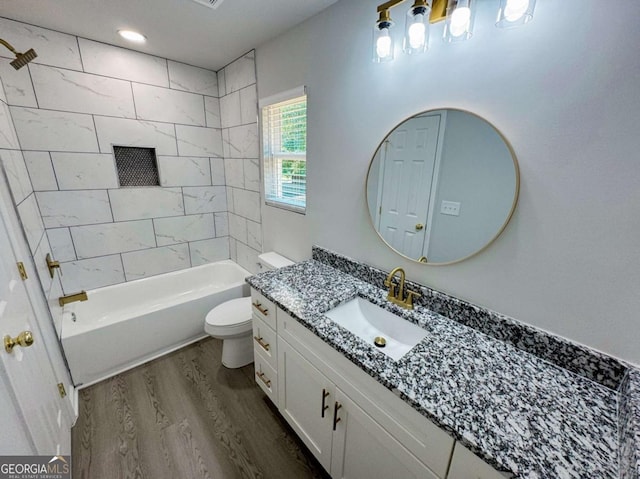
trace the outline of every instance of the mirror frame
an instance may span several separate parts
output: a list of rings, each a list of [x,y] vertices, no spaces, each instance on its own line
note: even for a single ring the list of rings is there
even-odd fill
[[[364,187],[364,192],[365,204],[370,225],[382,241],[389,249],[408,260],[422,265],[441,266],[452,265],[466,260],[482,252],[490,246],[503,232],[513,216],[519,199],[520,183],[520,171],[518,161],[512,146],[503,134],[494,124],[477,114],[467,110],[456,108],[442,107],[421,111],[411,116],[407,117],[395,125],[384,137],[379,143],[374,151],[368,166]],[[376,228],[371,213],[367,199],[367,193],[369,178],[376,154],[389,136],[401,125],[411,119],[425,114],[444,110],[457,111],[471,115],[485,122],[495,131],[505,144],[511,156],[513,162],[515,177],[515,183],[514,196],[510,210],[505,220],[494,236],[485,244],[475,251],[465,256],[452,261],[436,263],[419,261],[406,255],[392,247],[384,238]]]

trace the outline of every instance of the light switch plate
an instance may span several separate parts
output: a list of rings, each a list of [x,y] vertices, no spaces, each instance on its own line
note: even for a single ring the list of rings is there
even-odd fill
[[[459,216],[461,203],[459,202],[446,201],[442,201],[441,208],[441,213],[447,215],[455,216]]]

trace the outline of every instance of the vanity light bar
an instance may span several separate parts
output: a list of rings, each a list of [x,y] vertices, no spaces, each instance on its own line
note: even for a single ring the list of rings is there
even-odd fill
[[[429,24],[445,20],[443,40],[447,42],[457,42],[466,40],[472,37],[475,12],[475,0],[415,0],[406,15],[403,49],[406,54],[414,54],[423,53],[428,50],[429,32]],[[378,63],[391,61],[394,57],[394,44],[391,32],[394,23],[390,15],[390,9],[406,1],[404,0],[390,0],[377,6],[378,18],[373,29],[373,61]],[[499,28],[509,28],[526,24],[533,18],[536,0],[500,0],[500,4],[495,25]]]

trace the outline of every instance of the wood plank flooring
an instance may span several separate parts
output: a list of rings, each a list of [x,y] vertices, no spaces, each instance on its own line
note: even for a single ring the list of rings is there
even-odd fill
[[[73,477],[85,479],[224,479],[247,478],[281,479],[328,478],[328,476],[255,383],[253,364],[240,369],[230,370],[221,365],[221,340],[209,338],[80,391],[79,418],[72,431]]]

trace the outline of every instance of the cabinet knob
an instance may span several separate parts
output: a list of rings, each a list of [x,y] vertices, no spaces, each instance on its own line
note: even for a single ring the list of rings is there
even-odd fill
[[[325,411],[330,408],[329,407],[325,402],[326,398],[329,396],[329,392],[324,389],[322,391],[322,402],[321,417],[324,418],[325,416]]]
[[[342,405],[338,402],[336,401],[334,405],[334,409],[333,426],[333,431],[336,431],[337,424],[342,420],[338,416],[338,412],[340,408],[341,410]]]

